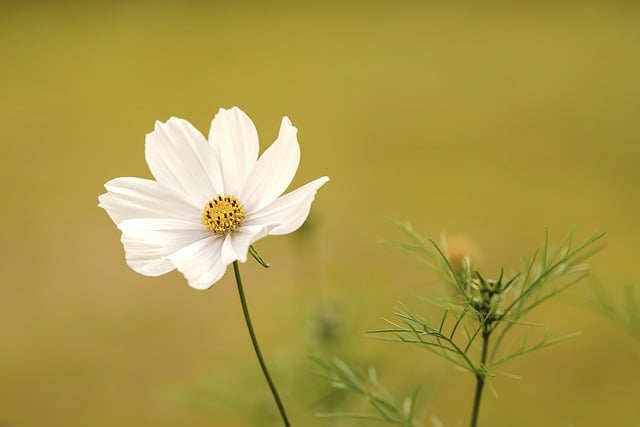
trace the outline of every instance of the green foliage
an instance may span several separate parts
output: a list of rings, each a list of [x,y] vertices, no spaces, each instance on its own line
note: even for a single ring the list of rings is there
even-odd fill
[[[482,393],[487,378],[494,376],[501,365],[510,360],[576,336],[576,333],[554,338],[547,334],[529,343],[526,327],[518,339],[520,344],[505,345],[505,339],[514,326],[532,326],[523,319],[529,312],[582,280],[588,272],[588,266],[583,262],[599,249],[597,243],[605,233],[595,234],[579,244],[575,244],[572,229],[556,248],[551,246],[546,232],[542,247],[522,263],[519,271],[506,275],[503,268],[495,279],[489,279],[474,268],[468,255],[454,260],[447,251],[446,240],[440,244],[421,236],[407,223],[395,222],[396,226],[409,238],[409,242],[396,242],[391,245],[438,272],[450,289],[450,297],[445,299],[423,298],[442,313],[436,323],[416,314],[403,304],[396,308],[394,320],[387,320],[387,327],[368,332],[380,339],[417,345],[447,360],[456,366],[473,374],[476,379],[476,388],[471,416],[471,427],[477,426]],[[334,389],[351,393],[365,399],[374,412],[340,412],[320,415],[326,417],[347,417],[374,420],[400,426],[416,426],[413,416],[416,394],[399,405],[378,381],[375,369],[369,368],[366,375],[357,373],[344,362],[337,359],[330,362],[317,361],[324,369],[324,375]],[[638,320],[638,303],[629,304],[628,317]],[[431,421],[436,427],[442,424],[436,417]]]
[[[404,427],[415,427],[419,425],[414,419],[415,406],[417,391],[410,397],[404,398],[400,404],[396,401],[379,381],[375,367],[369,367],[365,373],[354,370],[345,362],[337,358],[330,361],[315,359],[316,363],[324,370],[320,375],[326,379],[334,390],[351,393],[364,399],[372,407],[372,412],[340,412],[322,413],[316,414],[320,417],[350,418],[381,422]]]
[[[453,297],[448,300],[425,299],[444,310],[440,320],[432,323],[402,305],[394,314],[398,320],[388,322],[390,327],[371,331],[369,333],[391,335],[389,339],[400,342],[417,344],[478,376],[492,375],[499,366],[509,360],[575,336],[575,333],[552,340],[549,335],[529,344],[525,333],[520,345],[515,348],[504,348],[504,340],[510,330],[516,325],[527,326],[523,319],[526,314],[541,304],[582,280],[587,274],[588,266],[583,262],[598,249],[595,244],[603,237],[605,233],[596,234],[574,246],[572,230],[554,250],[550,245],[547,232],[541,249],[536,251],[528,260],[523,261],[520,271],[513,273],[506,279],[503,269],[496,280],[488,280],[479,272],[474,270],[468,257],[457,268],[452,264],[446,250],[446,242],[440,245],[430,239],[423,238],[406,223],[394,222],[409,239],[408,243],[393,243],[395,247],[409,254],[438,272],[453,290]],[[487,343],[489,336],[495,337],[491,343]],[[475,361],[479,351],[481,362]]]
[[[630,285],[625,286],[622,293],[617,294],[609,292],[600,285],[596,283],[590,283],[589,290],[590,293],[588,303],[592,307],[616,323],[640,341],[640,295],[638,295],[634,286]]]

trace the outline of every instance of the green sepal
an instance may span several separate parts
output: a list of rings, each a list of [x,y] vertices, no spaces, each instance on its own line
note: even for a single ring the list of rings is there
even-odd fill
[[[253,246],[254,245],[250,245],[249,248],[249,252],[252,257],[261,265],[265,268],[269,268],[269,264],[262,259]]]

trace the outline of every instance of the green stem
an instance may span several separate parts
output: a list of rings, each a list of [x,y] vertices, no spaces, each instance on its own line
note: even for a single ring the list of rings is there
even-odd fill
[[[284,407],[269,373],[261,353],[252,324],[249,313],[243,288],[237,260],[233,264],[236,281],[244,316],[254,349],[263,373],[268,384],[274,399],[277,405],[285,427],[291,427]]]
[[[483,341],[482,346],[481,362],[476,373],[476,380],[477,380],[475,393],[472,413],[471,420],[471,427],[477,427],[480,404],[486,376],[486,363],[488,351],[489,339],[491,331],[486,324],[483,327],[482,337]]]

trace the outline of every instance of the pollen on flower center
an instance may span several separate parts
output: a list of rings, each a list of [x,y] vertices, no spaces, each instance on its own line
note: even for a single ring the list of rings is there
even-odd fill
[[[206,226],[208,230],[212,231],[217,234],[227,234],[232,232],[242,225],[245,218],[245,212],[244,207],[240,201],[235,197],[227,194],[223,196],[219,195],[213,198],[205,205],[202,216],[202,223]]]

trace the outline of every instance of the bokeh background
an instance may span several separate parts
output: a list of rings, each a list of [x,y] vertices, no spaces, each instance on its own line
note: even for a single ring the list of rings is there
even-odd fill
[[[474,380],[421,349],[367,339],[362,332],[381,326],[399,300],[427,311],[413,296],[430,294],[439,284],[436,275],[379,242],[401,237],[387,217],[409,220],[422,235],[438,238],[442,232],[478,246],[486,276],[496,275],[500,268],[513,269],[540,244],[548,227],[552,243],[561,239],[573,224],[579,238],[605,230],[607,247],[592,259],[594,279],[614,295],[628,284],[640,286],[637,264],[640,209],[640,9],[637,2],[540,2],[477,4],[473,2],[128,2],[90,3],[80,2],[2,3],[0,14],[0,157],[2,238],[0,262],[0,426],[277,426],[274,409],[251,349],[231,274],[207,292],[192,291],[178,272],[154,279],[138,275],[126,267],[117,229],[96,203],[105,181],[118,176],[150,177],[144,158],[144,135],[171,115],[186,118],[205,133],[218,107],[241,106],[257,124],[263,150],[275,138],[281,117],[287,114],[298,128],[303,160],[293,186],[325,174],[332,179],[319,193],[308,224],[297,234],[263,240],[256,246],[273,267],[266,271],[252,261],[243,266],[249,303],[264,352],[296,426],[358,426],[366,423],[314,419],[327,388],[309,357],[338,355],[363,366],[376,364],[382,380],[395,395],[408,395],[418,385],[425,426],[434,415],[448,426],[467,425]],[[562,298],[530,314],[556,335],[581,330],[582,337],[507,364],[522,380],[500,377],[493,381],[499,397],[486,394],[480,422],[493,426],[637,426],[640,422],[640,340],[581,303],[579,296]],[[358,402],[343,400],[335,409],[354,409]]]

